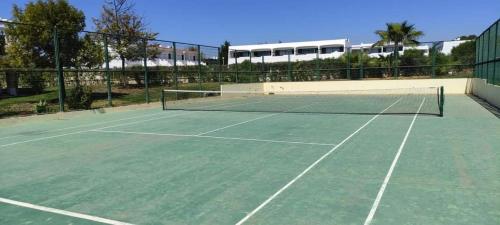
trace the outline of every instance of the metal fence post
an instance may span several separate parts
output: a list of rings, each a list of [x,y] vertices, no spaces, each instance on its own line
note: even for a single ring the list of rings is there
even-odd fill
[[[201,75],[202,71],[201,64],[201,49],[200,45],[197,45],[197,56],[198,72],[198,79],[199,89],[201,92],[202,88],[202,84]],[[203,95],[204,94],[200,92],[200,96],[202,97]]]
[[[291,81],[292,81],[292,76],[291,72],[292,74],[291,67],[291,50],[289,50],[287,51],[288,55],[288,65],[287,70],[288,80]]]
[[[60,46],[57,26],[54,26],[53,34],[53,38],[55,54],[55,64],[57,73],[58,87],[58,94],[59,108],[60,112],[64,112],[64,96],[63,92],[64,86],[64,80],[62,68],[60,60]]]
[[[320,70],[319,59],[319,51],[317,48],[316,53],[316,58],[315,62],[316,60],[315,67],[315,80],[318,80],[319,76],[320,78],[320,73],[319,68]]]
[[[261,72],[264,80],[263,80],[264,82],[267,81],[267,77],[265,73],[265,63],[264,56],[261,56]]]
[[[492,84],[497,84],[496,79],[496,69],[497,65],[495,65],[500,63],[500,62],[498,58],[497,57],[497,53],[499,46],[498,47],[499,43],[498,36],[499,35],[498,31],[500,28],[500,22],[497,21],[496,25],[495,34],[495,42],[494,40],[495,46],[493,58],[492,65],[493,63],[493,71]]]
[[[238,55],[237,51],[233,52],[235,53],[235,57],[234,55],[235,61],[235,82],[238,83],[239,83],[239,77],[238,62]]]
[[[173,57],[174,75],[174,79],[175,89],[178,90],[178,74],[177,61],[177,57],[176,42],[173,42]],[[178,92],[175,92],[175,99],[178,100]]]
[[[486,45],[486,62],[487,60],[486,67],[486,81],[487,83],[491,83],[490,81],[489,66],[490,68],[489,52],[491,51],[489,51],[491,47],[490,46],[490,37],[491,27],[484,33],[486,33],[488,34],[484,37],[487,38]]]
[[[219,59],[218,72],[218,77],[219,89],[221,88],[222,80],[221,71],[222,73],[222,66],[224,62],[224,57],[222,55],[221,48],[217,48],[218,50],[218,54],[221,58]]]
[[[433,43],[432,50],[431,48],[432,53],[431,64],[432,62],[431,69],[431,77],[434,78],[436,77],[436,47],[437,43]]]
[[[347,72],[346,77],[347,79],[351,79],[351,64],[350,60],[351,58],[351,54],[350,49],[347,49]]]
[[[148,41],[145,37],[144,39],[144,47],[143,51],[144,57],[143,55],[144,71],[144,79],[145,91],[145,95],[146,103],[150,103],[149,94],[149,78],[147,62],[148,61],[147,48]]]
[[[254,81],[253,66],[252,58],[252,54],[250,50],[249,52],[249,61],[250,63],[249,68],[249,72],[247,76],[250,76],[250,82],[253,83]]]
[[[103,34],[104,38],[104,42],[105,52],[104,50],[105,56],[105,70],[107,86],[107,94],[108,106],[112,107],[112,98],[111,81],[111,77],[109,67],[109,55],[108,42],[108,38],[106,34]]]
[[[360,70],[360,77],[358,78],[363,79],[364,77],[364,73],[363,56],[364,52],[362,47],[361,49],[361,52],[359,56]]]

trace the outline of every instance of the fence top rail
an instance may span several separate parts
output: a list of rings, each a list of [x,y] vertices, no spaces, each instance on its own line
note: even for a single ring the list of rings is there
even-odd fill
[[[205,44],[199,44],[183,42],[166,40],[150,38],[141,37],[139,36],[135,36],[139,39],[147,40],[148,41],[152,41],[167,42],[180,44],[191,45],[210,48],[219,49],[219,47]],[[30,26],[47,29],[47,26],[43,26],[38,24],[25,23],[13,21],[0,20],[0,23],[8,24],[21,25]],[[130,37],[127,35],[114,34],[108,33],[95,31],[83,30],[79,32],[93,34],[104,35],[114,37]]]

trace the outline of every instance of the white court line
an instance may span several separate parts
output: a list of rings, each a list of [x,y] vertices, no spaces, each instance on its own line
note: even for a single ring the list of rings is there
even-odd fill
[[[212,130],[207,132],[200,133],[197,135],[203,135],[211,133],[222,130],[228,128],[236,126],[247,123],[261,119],[267,118],[270,117],[291,111],[303,108],[308,107],[317,103],[312,103],[307,105],[294,108],[280,112],[267,115],[253,119],[237,123],[233,124],[223,127]]]
[[[142,120],[126,123],[104,127],[93,129],[68,133],[57,135],[51,136],[32,139],[1,145],[0,144],[0,148],[16,145],[26,143],[32,142],[49,139],[65,136],[70,135],[83,133],[93,131],[104,129],[117,127],[129,125],[146,122],[151,121],[168,118],[187,115],[194,113],[198,111],[193,111],[185,113],[184,113],[165,116],[144,120]],[[231,106],[245,104],[253,104],[251,103],[239,103],[241,104],[236,104],[230,105],[227,107]],[[220,104],[223,105],[227,105],[229,104]]]
[[[162,112],[158,113],[144,115],[131,117],[129,117],[115,120],[100,122],[82,125],[80,125],[69,127],[62,128],[51,130],[49,130],[37,133],[38,134],[42,134],[52,132],[62,131],[65,130],[79,128],[83,127],[87,127],[97,125],[109,123],[122,121],[125,120],[136,119],[146,117],[148,117],[160,114],[165,112]],[[0,138],[0,140],[10,138],[23,136],[25,135],[11,135],[13,136],[9,136]]]
[[[51,213],[63,215],[71,217],[78,218],[91,221],[107,224],[118,225],[133,225],[133,224],[104,218],[100,217],[83,214],[59,209],[36,205],[29,203],[17,201],[0,197],[0,202],[13,205],[37,210]]]
[[[222,130],[228,128],[236,126],[247,123],[261,119],[263,119],[269,117],[274,116],[280,113],[273,113],[275,114],[270,114],[263,116],[252,119],[245,121],[233,124],[223,127],[219,128],[209,131],[197,134],[197,136],[201,136],[207,134]]]
[[[166,136],[179,137],[184,137],[207,138],[215,139],[234,140],[248,141],[263,142],[280,143],[293,144],[314,145],[329,146],[334,146],[337,144],[322,143],[308,142],[286,141],[277,140],[263,139],[246,138],[230,137],[212,136],[202,135],[180,134],[159,133],[143,132],[136,132],[122,131],[100,130],[91,130],[95,132],[112,133],[130,134],[145,135]]]
[[[280,194],[293,184],[319,163],[325,158],[336,150],[368,125],[374,120],[387,110],[397,103],[402,99],[400,98],[389,106],[369,120],[359,128],[334,147],[309,166],[293,179],[268,198],[263,202],[256,208],[249,213],[243,218],[238,222],[237,221],[236,225],[240,225],[247,221],[250,218]]]
[[[19,144],[33,142],[43,140],[60,137],[70,135],[77,134],[81,133],[88,132],[87,130],[85,131],[81,131],[68,133],[57,135],[45,137],[38,138],[26,140],[24,141],[15,142],[7,144],[1,145],[0,144],[0,148],[5,147],[11,146]]]
[[[408,138],[413,126],[420,111],[425,101],[425,98],[424,98],[413,118],[413,119],[408,129],[400,146],[394,159],[382,184],[374,202],[370,211],[364,223],[364,225],[369,225],[372,221],[385,190],[390,179],[392,175],[394,169],[397,163],[399,158]]]

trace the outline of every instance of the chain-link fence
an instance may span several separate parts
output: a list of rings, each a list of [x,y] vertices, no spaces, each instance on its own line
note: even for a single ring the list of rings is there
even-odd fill
[[[320,50],[308,53],[314,56],[308,61],[294,61],[294,50],[262,51],[257,54],[241,52],[230,52],[231,63],[223,65],[221,48],[212,46],[93,32],[78,32],[52,28],[42,28],[30,25],[2,22],[6,24],[6,34],[0,38],[6,40],[4,45],[0,47],[0,116],[19,114],[30,114],[34,112],[52,112],[155,102],[159,100],[163,89],[219,90],[221,84],[234,83],[318,81],[331,80],[369,79],[443,78],[471,77],[473,65],[455,62],[448,56],[438,52],[435,47],[441,42],[421,43],[429,45],[428,51],[406,50],[397,58],[390,56],[373,56],[367,51],[353,51],[349,48],[341,49],[344,53],[335,58],[322,57]],[[28,37],[40,37],[37,39],[28,39],[17,32],[19,27],[33,33]],[[177,99],[197,96],[183,96],[172,92],[166,99]],[[34,50],[19,54],[19,48],[26,48]]]

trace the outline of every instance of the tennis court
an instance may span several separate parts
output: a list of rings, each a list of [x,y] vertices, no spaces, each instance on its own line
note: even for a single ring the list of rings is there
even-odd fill
[[[165,111],[159,104],[151,108],[102,113],[84,112],[74,116],[42,116],[1,124],[0,141],[0,224],[300,224],[500,224],[500,154],[500,120],[471,97],[464,95],[446,95],[443,116],[439,116],[439,98],[432,89],[416,95],[375,97],[368,95],[347,95],[334,103],[326,96],[308,96],[299,100],[292,96],[273,96],[273,102],[266,101],[266,96],[224,99],[213,97],[185,101],[184,105],[167,103]],[[193,102],[205,104],[193,108]]]

